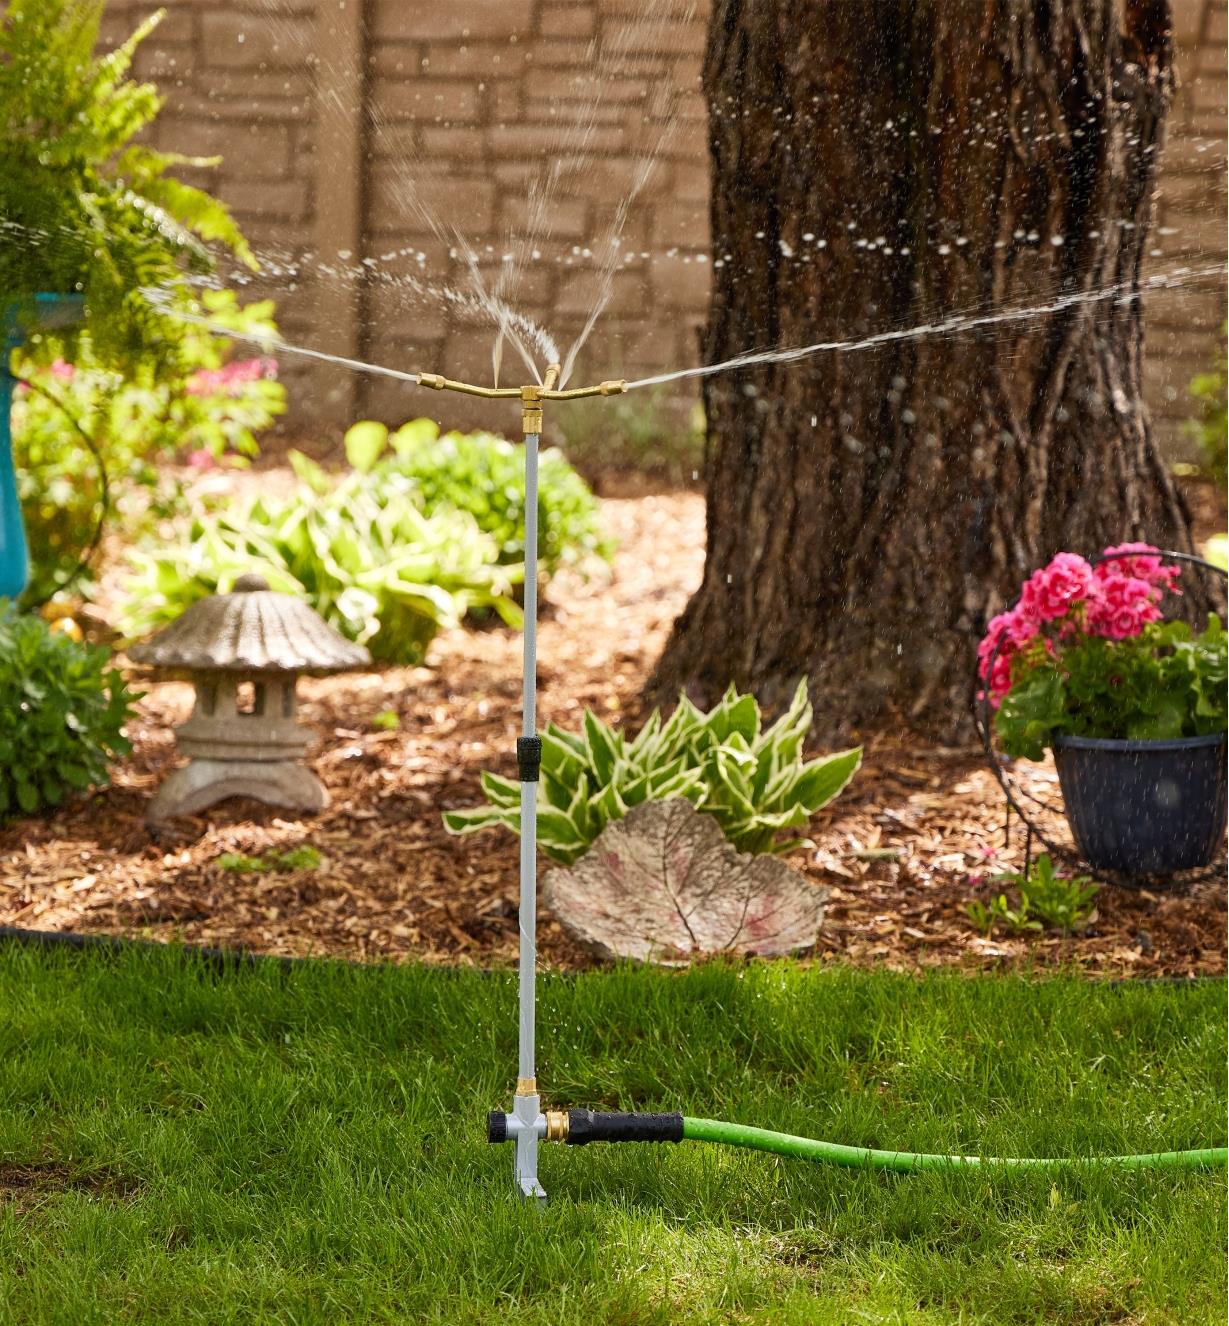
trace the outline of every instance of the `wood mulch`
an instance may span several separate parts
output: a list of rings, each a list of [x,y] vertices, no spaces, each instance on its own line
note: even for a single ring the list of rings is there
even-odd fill
[[[498,829],[459,840],[443,832],[439,813],[478,801],[478,773],[487,766],[511,773],[520,702],[520,640],[516,633],[501,629],[447,632],[434,643],[426,665],[302,683],[303,717],[318,735],[309,757],[331,793],[331,807],[315,819],[295,819],[251,802],[230,802],[151,835],[142,820],[147,799],[177,759],[170,725],[187,718],[191,692],[183,682],[149,683],[133,730],[134,754],[116,768],[112,785],[47,818],[15,820],[0,829],[0,925],[171,940],[275,953],[493,966],[512,963],[516,948],[517,849],[514,837]],[[1022,835],[1004,843],[1002,794],[976,750],[926,748],[878,735],[850,789],[811,824],[815,849],[795,852],[789,861],[831,894],[817,958],[899,968],[947,964],[986,969],[1068,965],[1111,976],[1185,976],[1226,971],[1226,907],[1224,879],[1199,883],[1180,895],[1102,890],[1094,922],[1076,938],[979,936],[963,908],[988,887],[975,880],[1022,862]],[[542,718],[575,727],[586,705],[612,720],[638,721],[638,692],[674,618],[701,577],[704,500],[694,492],[605,499],[602,516],[620,546],[612,565],[583,580],[569,573],[553,583],[539,637]],[[238,874],[216,864],[223,852],[256,855],[306,842],[324,855],[318,869]],[[591,962],[547,912],[541,918],[541,957],[552,966],[571,969]],[[400,716],[400,728],[383,731],[372,719],[389,708]],[[1037,766],[1033,789],[1052,792],[1053,769]]]

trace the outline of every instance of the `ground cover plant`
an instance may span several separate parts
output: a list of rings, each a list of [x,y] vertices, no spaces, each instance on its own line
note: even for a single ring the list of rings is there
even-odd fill
[[[0,950],[0,1055],[0,1315],[25,1322],[221,1321],[682,1322],[1140,1323],[1223,1321],[1225,1205],[1223,1173],[1122,1173],[1073,1165],[1053,1173],[870,1175],[697,1146],[548,1148],[542,1158],[551,1204],[537,1211],[512,1197],[509,1150],[484,1143],[484,1111],[504,1104],[516,1051],[514,981],[471,972],[318,964],[219,971],[158,949],[105,958]],[[909,976],[780,965],[704,966],[680,975],[629,969],[542,980],[540,1076],[556,1100],[612,1107],[673,1108],[862,1144],[939,1151],[1076,1155],[1224,1142],[1224,982],[1122,986],[1073,978]]]
[[[179,539],[130,551],[133,573],[120,628],[134,639],[179,616],[192,602],[214,592],[228,592],[240,575],[255,571],[265,576],[272,589],[299,595],[347,638],[366,644],[375,659],[418,663],[439,628],[458,625],[472,608],[493,608],[513,624],[520,614],[510,595],[521,569],[499,565],[495,543],[467,513],[447,510],[425,517],[411,500],[395,501],[377,497],[362,472],[314,486],[310,461],[297,461],[306,480],[288,496],[259,495],[239,506],[225,502],[198,512]]]
[[[1007,872],[991,877],[988,883],[994,886],[1009,886],[1015,893],[1010,900],[1006,892],[991,893],[986,900],[976,899],[967,905],[966,912],[976,928],[988,936],[999,925],[1015,933],[1053,929],[1067,935],[1089,923],[1095,915],[1094,900],[1101,887],[1088,876],[1063,876],[1056,873],[1049,853],[1042,853],[1032,862],[1028,872]]]
[[[523,578],[524,483],[520,454],[507,440],[487,433],[438,435],[438,427],[426,419],[409,422],[390,437],[385,427],[366,420],[348,430],[345,443],[350,470],[339,478],[298,452],[290,453],[298,486],[284,498],[257,493],[239,507],[227,500],[204,504],[174,539],[130,550],[134,570],[120,624],[125,635],[135,639],[172,619],[205,594],[227,591],[237,576],[256,568],[275,589],[299,594],[348,638],[365,643],[377,660],[418,663],[437,632],[476,612],[493,611],[509,624],[520,625],[513,593]],[[585,484],[557,451],[543,453],[540,545],[545,575],[610,550],[597,530],[597,507]]]

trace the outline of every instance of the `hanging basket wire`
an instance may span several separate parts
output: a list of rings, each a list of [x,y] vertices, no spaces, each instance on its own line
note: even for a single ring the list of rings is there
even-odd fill
[[[1020,762],[1011,758],[996,745],[989,691],[977,670],[977,698],[974,703],[974,717],[986,760],[1005,797],[1004,848],[1010,846],[1013,814],[1025,832],[1024,874],[1029,874],[1035,845],[1049,853],[1056,866],[1066,873],[1087,876],[1116,888],[1184,892],[1197,883],[1214,878],[1225,879],[1229,858],[1224,837],[1214,859],[1208,865],[1163,876],[1130,874],[1095,867],[1082,856],[1067,826],[1061,795],[1050,801],[1030,790],[1015,768]],[[1213,574],[1224,584],[1229,584],[1229,575],[1224,568],[1196,555],[1169,550],[1159,550],[1148,555]],[[1089,565],[1142,555],[1136,550],[1100,554],[1088,559]],[[991,676],[1007,631],[1002,630],[995,641],[985,668],[986,677]]]

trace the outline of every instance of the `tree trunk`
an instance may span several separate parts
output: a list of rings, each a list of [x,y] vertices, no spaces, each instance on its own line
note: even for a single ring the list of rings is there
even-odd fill
[[[775,704],[803,674],[810,677],[820,731],[832,736],[887,720],[951,740],[968,734],[974,648],[988,618],[1013,597],[1024,577],[1061,548],[1089,553],[1130,538],[1188,550],[1188,516],[1154,444],[1141,394],[1142,312],[1138,292],[1172,72],[1168,0],[1068,0],[715,0],[704,74],[710,114],[714,283],[704,356],[711,365],[749,349],[849,340],[949,319],[1058,303],[1054,311],[706,377],[708,549],[703,583],[677,622],[648,689],[666,703],[682,688],[708,702],[731,680]]]

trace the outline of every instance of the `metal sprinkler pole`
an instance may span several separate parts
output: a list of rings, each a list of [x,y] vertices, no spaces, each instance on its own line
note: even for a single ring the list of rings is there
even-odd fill
[[[522,394],[525,494],[523,673],[522,735],[516,746],[520,781],[519,942],[518,969],[519,1033],[518,1076],[512,1112],[520,1125],[516,1135],[515,1180],[523,1197],[541,1200],[546,1197],[537,1175],[539,1120],[543,1119],[536,1081],[535,1051],[536,1007],[537,795],[542,743],[536,731],[537,579],[538,553],[538,457],[542,420],[540,399],[531,387]],[[558,377],[557,365],[547,369],[544,387],[552,390]]]
[[[610,380],[591,387],[558,390],[560,366],[554,363],[546,368],[542,383],[513,388],[489,388],[450,380],[435,374],[421,373],[416,376],[421,386],[487,398],[519,398],[521,402],[525,485],[525,540],[522,735],[517,739],[516,750],[520,783],[519,932],[518,990],[519,1016],[518,1075],[511,1114],[493,1113],[488,1120],[490,1141],[515,1140],[515,1178],[518,1191],[526,1199],[544,1200],[546,1195],[537,1176],[538,1141],[547,1138],[560,1139],[566,1133],[565,1118],[559,1111],[543,1114],[536,1079],[535,1050],[536,1012],[537,794],[541,757],[541,740],[536,731],[537,586],[538,557],[538,457],[542,423],[542,401],[618,395],[627,389],[623,380]]]

